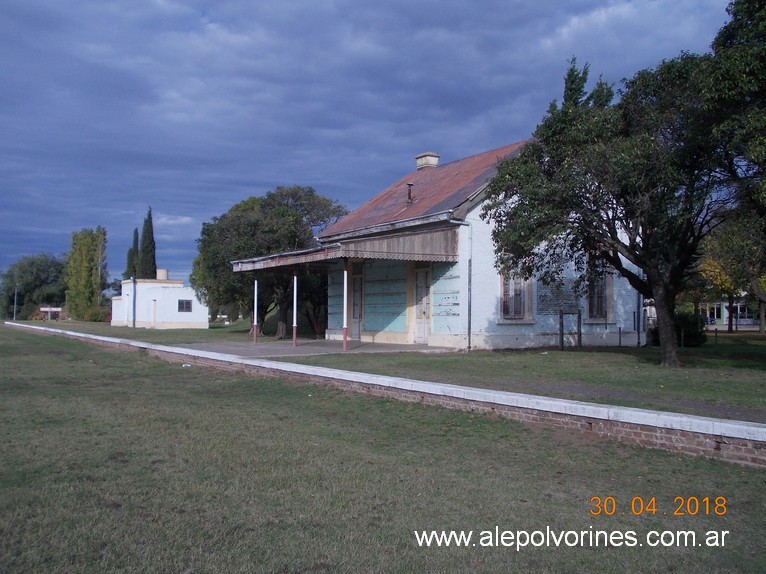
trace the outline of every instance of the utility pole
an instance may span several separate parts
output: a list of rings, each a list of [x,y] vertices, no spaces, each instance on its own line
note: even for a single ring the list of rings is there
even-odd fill
[[[137,297],[137,280],[135,274],[131,277],[133,289],[132,297],[133,295],[132,304],[132,310],[133,314],[132,321],[132,328],[136,328],[136,319]]]
[[[13,320],[16,321],[17,301],[18,287],[17,283],[15,286],[14,299]]]

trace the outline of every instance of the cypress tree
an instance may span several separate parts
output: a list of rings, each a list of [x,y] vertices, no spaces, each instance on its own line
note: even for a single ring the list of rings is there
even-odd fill
[[[154,238],[151,206],[144,221],[141,237],[137,267],[138,269],[137,278],[151,279],[155,279],[157,270],[156,261],[156,247]]]
[[[129,279],[132,277],[137,277],[139,249],[139,238],[138,229],[134,227],[132,246],[128,249],[127,256],[127,262],[125,271],[123,274],[123,279]]]

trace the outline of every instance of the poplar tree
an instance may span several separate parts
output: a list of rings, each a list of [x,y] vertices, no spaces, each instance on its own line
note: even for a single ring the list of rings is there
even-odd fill
[[[95,230],[87,228],[73,233],[71,249],[67,257],[65,277],[66,285],[67,306],[69,314],[76,318],[84,318],[89,309],[100,306],[101,298],[101,293],[106,287],[108,274],[106,264],[106,230],[99,226]]]
[[[106,246],[107,242],[106,229],[101,226],[97,226],[94,235],[94,264],[92,270],[92,280],[96,295],[96,305],[101,307],[102,301],[102,294],[108,283],[107,260]]]

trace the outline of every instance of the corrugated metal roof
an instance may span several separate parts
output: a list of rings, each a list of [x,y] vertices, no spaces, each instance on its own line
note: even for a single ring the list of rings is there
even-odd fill
[[[424,218],[456,209],[468,200],[488,182],[495,174],[498,161],[517,152],[525,142],[522,141],[435,167],[428,167],[408,174],[363,205],[321,233],[319,240],[328,241],[333,237],[372,227],[404,221]],[[411,192],[412,201],[408,202],[408,183],[412,183]]]

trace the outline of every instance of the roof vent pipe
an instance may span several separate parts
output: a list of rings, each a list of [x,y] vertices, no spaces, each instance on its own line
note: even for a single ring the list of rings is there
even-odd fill
[[[408,189],[407,196],[407,205],[412,205],[413,201],[412,194],[412,188],[414,184],[412,182],[408,182],[407,185]]]
[[[439,163],[439,154],[434,152],[425,152],[416,156],[416,166],[417,170],[428,168],[437,167]]]

